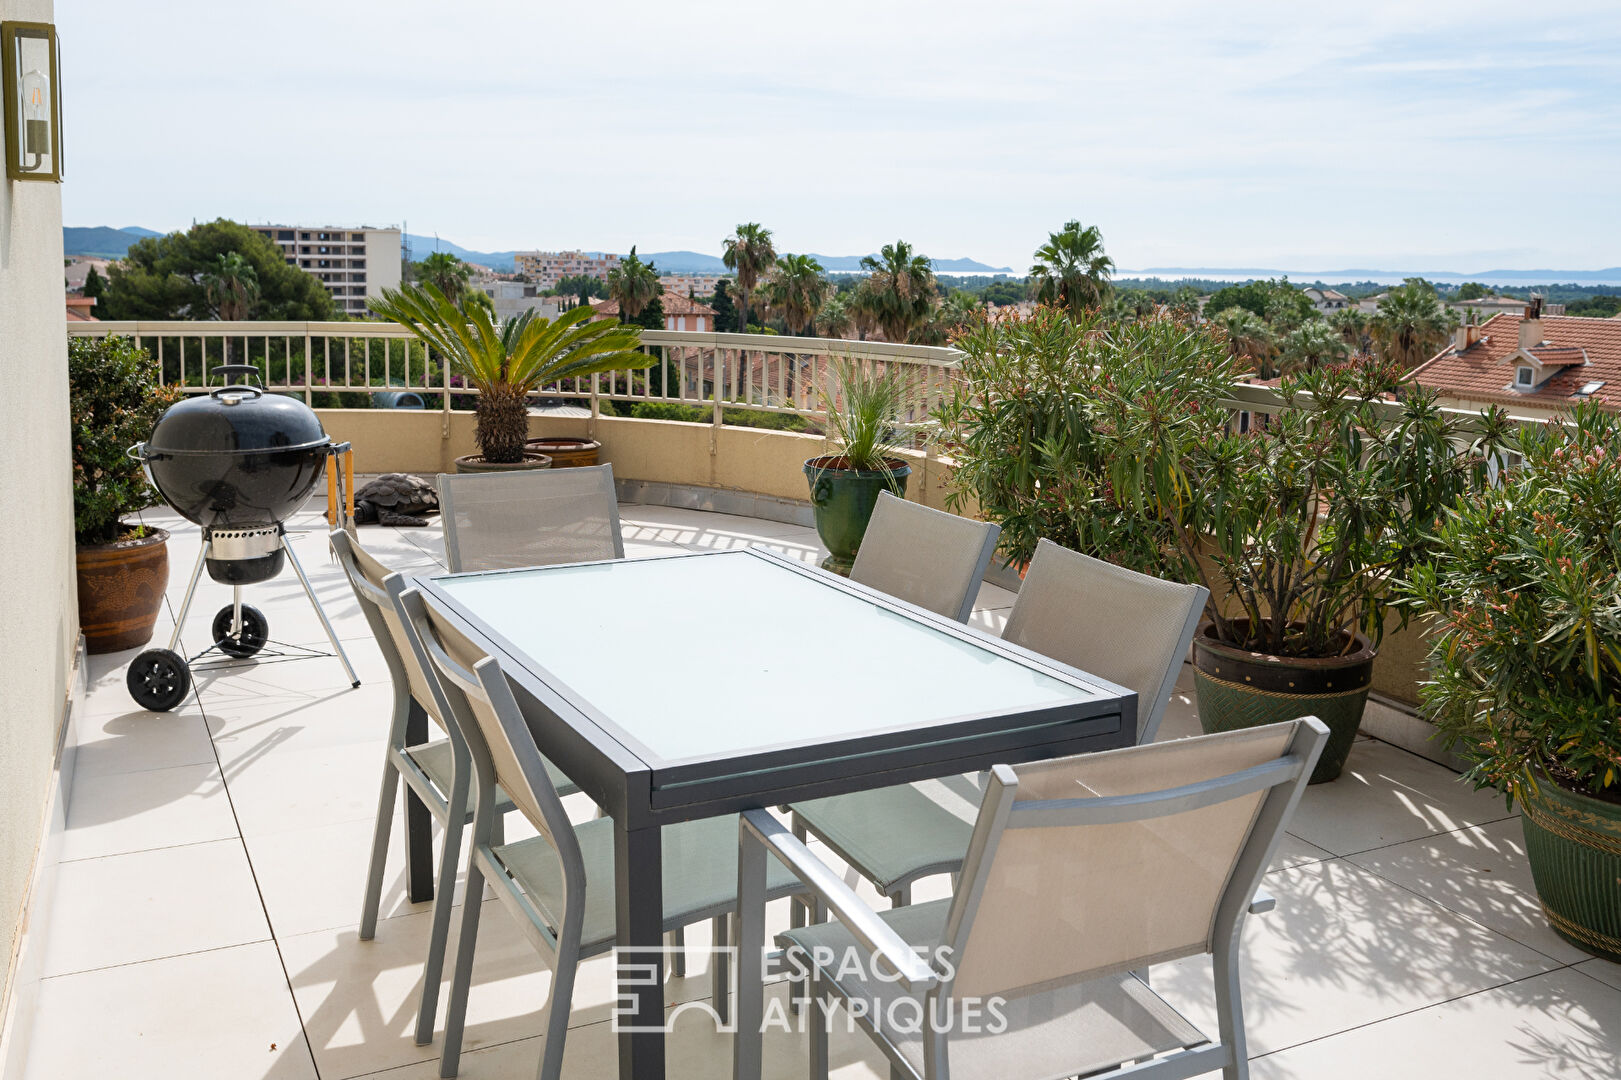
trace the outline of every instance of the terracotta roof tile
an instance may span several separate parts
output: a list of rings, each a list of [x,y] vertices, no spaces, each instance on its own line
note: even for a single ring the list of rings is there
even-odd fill
[[[666,291],[659,298],[666,316],[681,316],[686,315],[713,316],[717,314],[713,308],[680,294]],[[592,300],[592,305],[599,314],[617,316],[619,312],[619,304],[617,300]]]
[[[1530,350],[1542,363],[1560,368],[1532,390],[1513,390],[1514,367],[1508,360],[1519,352],[1519,325],[1523,317],[1500,312],[1481,325],[1483,338],[1460,352],[1452,344],[1408,375],[1413,382],[1439,391],[1443,396],[1477,403],[1562,408],[1582,399],[1579,393],[1589,383],[1604,383],[1589,396],[1609,410],[1621,411],[1621,324],[1614,320],[1545,315],[1541,320],[1543,342]]]

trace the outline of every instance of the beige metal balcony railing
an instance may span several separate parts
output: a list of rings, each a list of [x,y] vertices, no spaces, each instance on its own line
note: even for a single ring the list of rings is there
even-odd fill
[[[911,418],[920,420],[941,398],[960,354],[947,348],[800,337],[645,330],[641,340],[656,360],[649,370],[566,380],[546,390],[556,396],[591,402],[595,414],[599,401],[660,402],[709,408],[717,425],[724,409],[815,415],[834,382],[833,363],[842,358],[861,364],[905,367],[915,392]],[[69,336],[127,336],[151,352],[165,379],[198,393],[221,382],[208,369],[227,362],[258,364],[268,389],[301,395],[312,405],[318,395],[416,393],[448,412],[453,398],[474,393],[441,365],[428,359],[421,344],[399,325],[377,322],[330,322],[109,321],[68,325]]]

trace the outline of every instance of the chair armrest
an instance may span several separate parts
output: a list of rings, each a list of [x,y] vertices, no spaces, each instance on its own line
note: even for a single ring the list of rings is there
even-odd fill
[[[836,874],[819,859],[768,811],[758,809],[742,812],[741,842],[757,842],[795,874],[811,893],[818,897],[857,940],[896,974],[902,986],[909,991],[927,990],[937,984],[939,977],[898,933],[894,930]]]
[[[1262,914],[1274,910],[1276,906],[1276,899],[1264,890],[1258,889],[1247,910],[1251,914]]]

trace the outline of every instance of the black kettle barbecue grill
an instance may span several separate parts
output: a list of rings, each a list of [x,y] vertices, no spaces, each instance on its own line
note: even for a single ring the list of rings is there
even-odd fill
[[[256,365],[238,364],[213,367],[212,373],[226,377],[226,385],[175,404],[162,415],[148,442],[129,448],[169,507],[201,527],[203,543],[167,648],[145,650],[132,661],[125,680],[133,699],[148,710],[165,711],[178,705],[190,689],[192,668],[213,652],[236,660],[256,655],[269,643],[267,619],[259,610],[242,603],[241,587],[273,579],[289,560],[353,686],[360,684],[285,534],[284,521],[302,505],[321,476],[328,457],[347,451],[349,444],[333,444],[310,407],[290,397],[267,394],[261,386],[233,382],[236,376],[259,376]],[[186,616],[204,567],[214,581],[233,586],[233,602],[215,614],[210,647],[188,660],[176,651]],[[301,649],[303,655],[325,655]]]

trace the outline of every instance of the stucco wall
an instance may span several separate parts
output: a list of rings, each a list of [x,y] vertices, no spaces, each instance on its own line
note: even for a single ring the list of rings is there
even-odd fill
[[[823,437],[787,432],[672,421],[603,417],[596,420],[595,435],[603,444],[602,459],[613,464],[616,478],[744,491],[804,501],[809,493],[802,469],[803,461],[826,451]],[[452,470],[455,457],[475,452],[473,413],[450,412],[448,438],[444,434],[445,416],[440,411],[317,409],[325,429],[334,440],[353,442],[356,473],[406,472],[430,474]],[[914,452],[905,454],[914,469],[908,485],[908,498],[943,509],[951,464]],[[591,423],[583,418],[533,417],[530,424],[531,436],[586,436]]]
[[[10,182],[0,174],[0,387],[5,387],[0,437],[0,568],[0,654],[7,661],[0,710],[0,940],[7,988],[28,885],[38,844],[58,725],[61,720],[77,632],[64,318],[61,189],[57,184]],[[53,21],[51,0],[0,0],[0,20]]]

